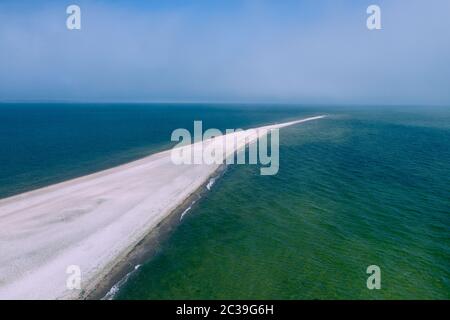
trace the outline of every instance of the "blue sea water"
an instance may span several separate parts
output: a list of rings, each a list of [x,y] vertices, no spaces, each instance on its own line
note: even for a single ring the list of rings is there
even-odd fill
[[[223,177],[214,184],[211,189],[185,216],[179,225],[159,247],[157,253],[132,274],[116,295],[116,299],[345,299],[450,299],[450,109],[419,107],[319,107],[260,105],[168,105],[122,104],[108,105],[82,104],[0,104],[0,196],[4,197],[120,164],[169,147],[171,130],[179,127],[192,128],[194,120],[204,120],[204,128],[244,128],[325,113],[330,115],[325,119],[282,129],[280,136],[280,170],[276,176],[260,176],[258,166],[246,165],[229,166]],[[378,265],[381,270],[381,290],[369,290],[366,285],[368,265]]]
[[[184,128],[193,131],[193,120],[202,120],[204,128],[217,128],[221,130],[228,128],[246,128],[275,121],[300,117],[306,114],[317,114],[317,110],[290,107],[274,108],[270,105],[257,105],[187,104],[77,104],[42,103],[32,104],[2,103],[0,109],[0,198],[5,197],[94,172],[128,162],[167,148],[174,144],[170,139],[172,131],[177,128]]]

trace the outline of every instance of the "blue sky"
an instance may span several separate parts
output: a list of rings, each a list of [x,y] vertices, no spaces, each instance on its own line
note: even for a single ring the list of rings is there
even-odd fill
[[[357,1],[319,0],[302,1],[228,0],[183,1],[179,0],[127,1],[4,1],[0,1],[0,101],[18,100],[129,101],[213,101],[286,102],[329,104],[399,104],[450,105],[450,0],[435,0],[432,4],[424,0]],[[70,31],[65,28],[66,7],[71,4],[80,5],[82,13],[82,30]],[[382,31],[369,31],[366,27],[366,7],[371,4],[380,5],[382,12]]]

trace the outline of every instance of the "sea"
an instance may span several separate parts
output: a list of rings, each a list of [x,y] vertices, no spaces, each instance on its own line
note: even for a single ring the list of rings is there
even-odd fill
[[[450,107],[414,106],[342,106],[282,104],[134,103],[0,103],[0,199],[119,165],[171,147],[175,144],[170,138],[173,129],[184,128],[193,131],[194,120],[203,120],[203,128],[242,129],[325,114],[326,118],[280,129],[280,166],[277,175],[262,176],[258,165],[229,165],[221,176],[207,185],[208,189],[183,215],[182,219],[160,243],[153,254],[115,287],[112,299],[450,299]],[[368,289],[368,266],[378,266],[380,289]]]

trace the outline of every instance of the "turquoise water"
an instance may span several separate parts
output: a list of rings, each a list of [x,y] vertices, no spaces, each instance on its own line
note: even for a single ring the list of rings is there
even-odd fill
[[[172,234],[158,247],[158,253],[134,273],[118,293],[117,299],[374,299],[450,299],[450,111],[446,109],[408,108],[328,108],[280,107],[276,110],[271,106],[173,106],[169,113],[166,106],[95,106],[36,106],[20,106],[1,107],[1,194],[6,195],[108,166],[166,147],[170,131],[177,127],[192,127],[192,119],[207,119],[207,127],[244,127],[327,112],[330,118],[282,129],[280,137],[280,172],[274,176],[260,176],[258,166],[229,166],[225,174],[186,216]],[[366,286],[366,267],[374,264],[381,268],[381,290],[368,290]]]

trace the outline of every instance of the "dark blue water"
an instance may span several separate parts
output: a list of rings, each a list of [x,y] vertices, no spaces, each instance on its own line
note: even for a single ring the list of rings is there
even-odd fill
[[[173,130],[177,128],[185,128],[193,131],[193,120],[202,120],[205,128],[242,128],[317,113],[307,108],[301,109],[290,107],[275,108],[271,105],[260,106],[250,105],[231,105],[146,104],[0,104],[0,198],[5,197],[115,166],[167,148],[172,144],[170,137]]]

